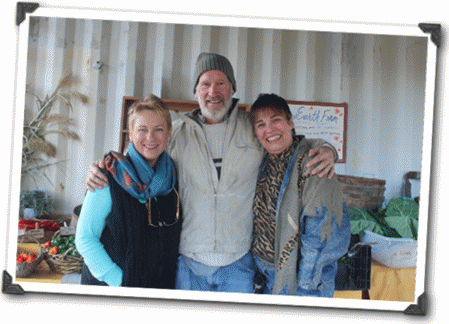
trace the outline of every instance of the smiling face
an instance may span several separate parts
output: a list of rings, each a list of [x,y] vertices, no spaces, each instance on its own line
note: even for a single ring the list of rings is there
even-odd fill
[[[256,137],[262,145],[269,153],[276,154],[280,154],[290,146],[293,142],[293,136],[292,131],[294,128],[294,124],[292,120],[288,118],[285,113],[276,111],[270,108],[262,109],[256,112],[254,120],[254,129]]]
[[[195,96],[197,99],[200,107],[201,113],[208,123],[212,124],[220,122],[224,117],[228,111],[231,105],[234,92],[232,85],[226,74],[217,70],[209,70],[201,75],[195,90]]]
[[[158,159],[165,149],[170,139],[171,130],[167,123],[166,119],[158,112],[150,110],[144,110],[135,114],[130,129],[129,136],[139,154],[146,160],[151,167],[153,168]]]

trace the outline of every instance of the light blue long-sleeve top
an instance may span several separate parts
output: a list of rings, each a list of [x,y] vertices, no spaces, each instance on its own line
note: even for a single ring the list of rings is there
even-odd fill
[[[75,243],[78,250],[83,257],[86,264],[94,277],[101,281],[105,282],[110,286],[118,287],[122,284],[123,272],[119,266],[113,262],[100,241],[100,238],[106,225],[106,219],[112,209],[112,202],[111,193],[109,187],[104,188],[95,190],[95,192],[88,191],[85,197],[82,207],[77,225]]]

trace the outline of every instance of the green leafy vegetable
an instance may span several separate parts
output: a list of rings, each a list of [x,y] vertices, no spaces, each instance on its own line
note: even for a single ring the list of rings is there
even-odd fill
[[[414,199],[400,198],[394,198],[396,199],[391,199],[388,203],[386,207],[386,217],[410,217],[414,219],[418,219],[419,207],[417,203]]]
[[[410,238],[417,239],[419,206],[413,199],[403,198],[397,198],[390,200],[385,209],[380,209],[376,211],[366,209],[354,208],[348,208],[351,225],[351,234],[364,235],[364,230],[368,230],[383,236],[397,238]]]
[[[408,238],[417,239],[418,220],[419,210],[419,206],[416,201],[412,199],[401,198],[391,199],[387,205],[386,210],[386,214],[385,221],[390,227],[395,229],[403,238]]]
[[[362,235],[365,229],[383,235],[382,229],[378,223],[372,215],[369,210],[357,208],[348,208],[350,218],[351,228],[351,234]]]
[[[375,218],[376,222],[381,226],[383,233],[382,235],[388,237],[397,238],[401,238],[401,236],[394,228],[390,227],[386,221],[385,222],[385,217],[386,209],[378,209],[380,210],[376,212],[372,211],[373,218]]]

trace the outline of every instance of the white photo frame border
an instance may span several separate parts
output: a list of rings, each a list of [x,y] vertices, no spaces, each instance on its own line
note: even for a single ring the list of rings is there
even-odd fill
[[[193,17],[205,25],[228,26],[239,26],[261,28],[306,30],[315,31],[344,32],[411,36],[428,38],[426,72],[424,122],[420,195],[424,199],[420,200],[419,215],[426,220],[419,222],[418,253],[418,262],[416,270],[415,300],[413,305],[407,302],[352,300],[319,299],[308,297],[273,296],[211,292],[171,291],[152,289],[100,287],[90,287],[78,285],[55,285],[42,283],[14,282],[15,262],[16,244],[8,244],[7,267],[3,272],[2,292],[13,294],[32,292],[71,294],[173,299],[178,300],[192,300],[252,304],[257,303],[274,305],[333,307],[353,309],[371,309],[398,311],[414,315],[424,315],[427,308],[427,301],[425,291],[425,258],[427,249],[428,211],[430,188],[431,162],[436,68],[436,60],[440,39],[440,26],[436,24],[419,23],[418,25],[376,25],[372,24],[327,22],[287,19],[269,19],[262,17],[233,17],[167,13],[141,12],[41,7],[36,3],[17,3],[16,22],[19,27],[18,57],[15,99],[15,129],[21,129],[23,124],[23,115],[20,107],[24,107],[24,99],[29,21],[28,16],[61,17],[87,19],[101,12],[101,19],[156,22],[170,22],[182,24],[190,24]],[[20,180],[20,162],[21,142],[21,132],[15,132],[13,140],[13,167],[11,171],[11,205],[7,226],[9,242],[16,242],[18,229],[11,217],[19,208],[18,196]]]

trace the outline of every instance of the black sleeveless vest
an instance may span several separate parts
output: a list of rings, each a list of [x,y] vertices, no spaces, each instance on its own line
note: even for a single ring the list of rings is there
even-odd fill
[[[131,287],[174,289],[179,251],[179,243],[182,224],[182,215],[181,206],[179,202],[179,221],[172,226],[156,227],[149,226],[147,206],[126,192],[108,173],[109,186],[112,197],[112,210],[106,220],[106,226],[100,239],[110,257],[124,271],[122,286]],[[173,190],[167,196],[159,196],[151,200],[151,212],[154,218],[158,216],[162,219],[174,220],[176,216],[178,197]]]

